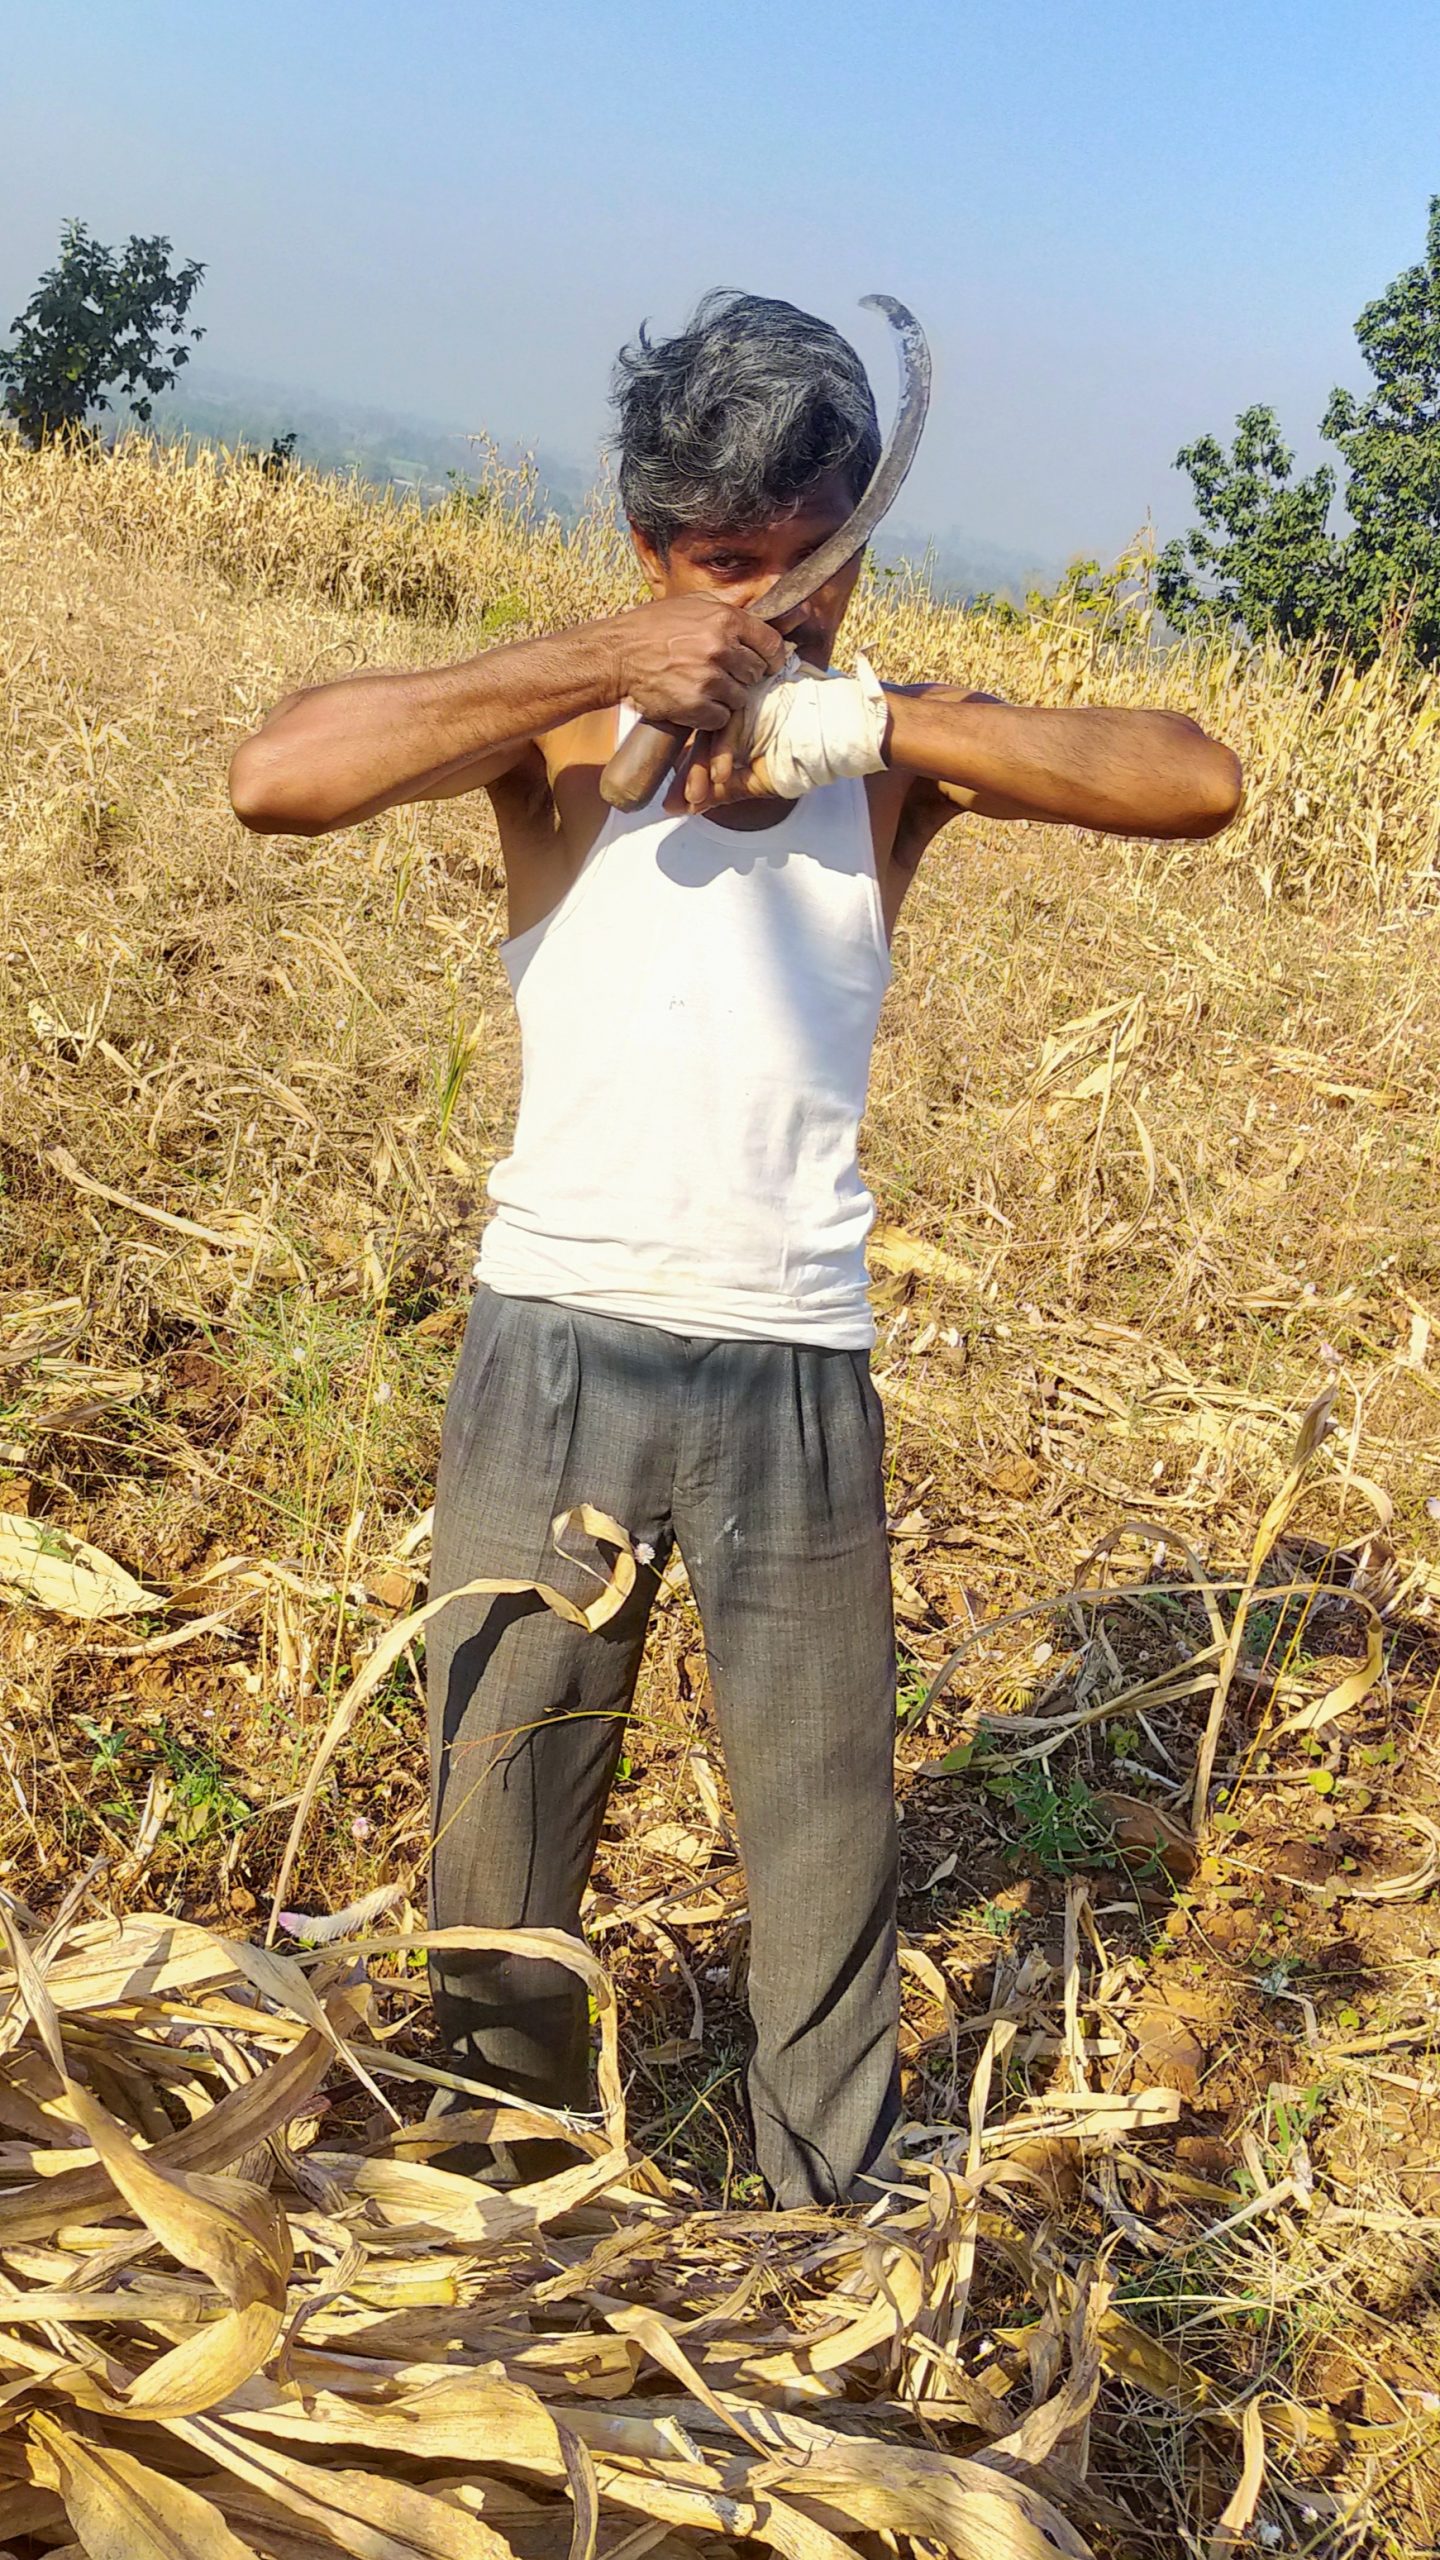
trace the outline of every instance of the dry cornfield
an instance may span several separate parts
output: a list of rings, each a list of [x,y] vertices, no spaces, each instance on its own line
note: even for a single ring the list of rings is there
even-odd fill
[[[488,1166],[503,1149],[518,1063],[495,949],[505,929],[492,829],[478,801],[396,813],[313,845],[245,839],[223,800],[229,746],[284,690],[365,664],[449,656],[625,600],[625,556],[603,508],[569,535],[528,515],[523,481],[427,512],[325,480],[131,443],[102,461],[0,445],[0,1591],[0,1879],[14,1985],[0,2098],[0,2334],[11,2550],[439,2553],[721,2551],[748,2537],[813,2560],[895,2537],[952,2551],[1426,2550],[1437,2516],[1437,2102],[1440,1244],[1435,1235],[1440,692],[1392,656],[1354,678],[1269,654],[1150,651],[1139,612],[1082,594],[1022,620],[938,606],[906,575],[870,579],[853,630],[884,675],[975,681],[1020,700],[1150,700],[1193,711],[1246,759],[1246,810],[1216,843],[1157,847],[960,821],[937,844],[902,920],[866,1135],[901,1655],[907,2182],[853,2218],[761,2212],[740,2113],[745,1901],[685,1578],[671,1575],[593,1894],[597,2016],[611,2058],[575,2188],[503,2200],[428,2167],[416,2108],[442,2079],[414,1966],[427,1827],[417,1652],[432,1468]],[[658,1090],[635,1098],[632,1144],[679,1144]],[[584,1604],[595,1581],[557,1557],[560,1593]]]

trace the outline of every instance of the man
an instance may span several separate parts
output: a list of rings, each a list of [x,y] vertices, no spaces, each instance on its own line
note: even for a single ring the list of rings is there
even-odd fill
[[[859,559],[773,630],[748,607],[844,521],[872,472],[881,443],[864,367],[834,329],[780,301],[717,293],[671,341],[638,340],[617,371],[619,481],[650,603],[428,673],[369,673],[292,696],[235,755],[233,805],[252,829],[316,835],[402,803],[488,789],[504,854],[511,935],[503,954],[521,1018],[524,1084],[513,1153],[495,1171],[473,1310],[443,1429],[432,1594],[481,1576],[551,1573],[551,1517],[584,1499],[623,1521],[649,1562],[626,1609],[592,1636],[521,1600],[459,1602],[436,1621],[429,1643],[437,1925],[577,1927],[659,1573],[678,1539],[700,1609],[750,1895],[751,2114],[761,2172],[781,2205],[844,2199],[881,2161],[897,2118],[893,1634],[864,1247],[872,1210],[855,1143],[895,920],[926,845],[958,811],[1148,836],[1213,835],[1238,806],[1237,761],[1187,719],[1155,711],[1021,709],[946,684],[893,687],[827,673]],[[461,2071],[548,2106],[585,2105],[587,2004],[574,1976],[524,1959],[446,1957],[432,1969],[438,2020]],[[606,811],[598,777],[635,713],[702,734],[683,778],[632,816]]]

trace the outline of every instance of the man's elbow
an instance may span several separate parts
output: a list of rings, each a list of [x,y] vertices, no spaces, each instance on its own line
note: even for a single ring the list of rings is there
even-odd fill
[[[1243,794],[1243,767],[1234,752],[1218,742],[1205,739],[1206,751],[1196,777],[1196,822],[1192,831],[1197,838],[1215,837],[1231,824],[1239,810]]]
[[[228,777],[230,803],[235,817],[248,831],[261,835],[319,836],[335,823],[286,789],[284,776],[272,754],[267,752],[262,736],[246,739],[232,757]]]
[[[1226,746],[1211,737],[1189,715],[1167,711],[1159,714],[1169,738],[1168,787],[1173,794],[1174,814],[1165,832],[1191,840],[1216,836],[1233,822],[1243,797],[1243,770],[1239,758]]]

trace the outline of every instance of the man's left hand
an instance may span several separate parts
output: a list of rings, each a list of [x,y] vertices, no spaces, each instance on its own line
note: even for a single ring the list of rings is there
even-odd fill
[[[886,697],[867,661],[859,659],[854,675],[817,673],[794,660],[751,691],[717,736],[697,739],[683,776],[665,805],[678,813],[747,800],[773,798],[792,801],[829,782],[883,769],[889,715]]]

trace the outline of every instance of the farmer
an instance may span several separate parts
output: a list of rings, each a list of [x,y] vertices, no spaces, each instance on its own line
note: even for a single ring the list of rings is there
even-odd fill
[[[592,1635],[525,1598],[457,1602],[429,1635],[436,1925],[576,1930],[659,1577],[677,1540],[698,1602],[748,1882],[753,2053],[747,2084],[760,2170],[780,2205],[843,2199],[882,2164],[898,2113],[893,1628],[865,1247],[873,1210],[855,1152],[895,922],[927,844],[958,812],[1148,837],[1212,836],[1238,807],[1237,759],[1186,718],[1154,710],[1018,708],[960,686],[826,675],[861,563],[857,556],[775,630],[748,608],[847,518],[881,451],[875,408],[861,360],[834,328],[776,299],[714,293],[679,336],[629,347],[617,366],[619,488],[650,602],[428,672],[368,672],[290,696],[234,756],[235,811],[257,831],[318,836],[401,804],[488,790],[504,855],[510,935],[501,952],[520,1016],[524,1081],[512,1152],[493,1172],[475,1296],[443,1428],[431,1596],[480,1576],[553,1576],[552,1518],[585,1500],[623,1521],[647,1561],[624,1609]],[[437,2017],[458,2071],[552,2108],[587,2104],[586,1994],[574,1974],[530,1959],[447,1954],[432,1967]],[[683,778],[630,816],[605,807],[599,774],[637,714],[702,733]],[[525,2145],[514,2168],[553,2166],[549,2145]],[[772,682],[794,651],[801,681]]]

